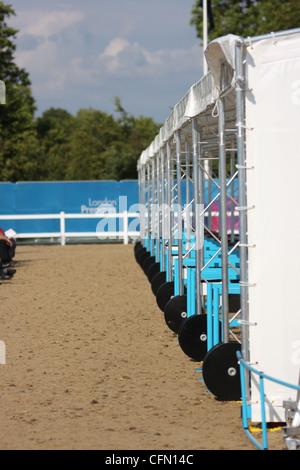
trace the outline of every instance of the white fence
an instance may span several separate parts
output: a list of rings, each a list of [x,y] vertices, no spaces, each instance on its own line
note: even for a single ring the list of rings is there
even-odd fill
[[[90,214],[69,214],[61,211],[59,214],[41,214],[19,215],[0,215],[0,222],[6,220],[60,220],[60,228],[59,232],[42,232],[26,233],[18,232],[15,238],[18,239],[52,239],[56,238],[61,240],[61,245],[65,245],[68,238],[80,239],[87,238],[91,239],[108,240],[122,239],[125,245],[129,243],[130,238],[135,239],[139,237],[139,231],[135,230],[130,230],[130,226],[129,219],[135,219],[135,223],[132,225],[138,225],[139,213],[130,213],[126,211],[120,213],[107,213],[103,214],[98,213]],[[119,224],[119,230],[100,231],[96,230],[91,232],[66,232],[66,219],[99,219],[99,221],[106,219],[118,219],[124,222]]]

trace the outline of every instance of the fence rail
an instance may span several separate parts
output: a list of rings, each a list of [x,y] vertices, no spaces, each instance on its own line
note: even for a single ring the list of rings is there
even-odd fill
[[[266,399],[264,391],[264,380],[270,381],[291,389],[297,390],[300,395],[300,385],[291,384],[275,378],[268,375],[250,366],[243,358],[240,352],[238,350],[237,356],[240,366],[241,385],[242,399],[242,422],[245,433],[251,442],[260,450],[268,450],[268,437],[267,430],[266,409],[265,401]],[[249,430],[248,419],[246,385],[246,370],[257,376],[259,385],[261,404],[261,413],[262,419],[261,423],[262,431],[262,444],[255,440],[251,434]],[[299,410],[296,411],[299,413]]]
[[[129,219],[139,218],[139,213],[132,213],[125,211],[121,213],[103,213],[85,214],[79,213],[77,214],[61,212],[56,214],[31,214],[21,215],[17,214],[11,215],[0,215],[0,222],[10,220],[60,220],[60,228],[58,232],[31,232],[33,233],[17,232],[16,239],[34,239],[57,238],[61,240],[61,245],[65,245],[68,238],[78,238],[119,239],[123,239],[124,244],[128,244],[130,238],[135,239],[139,237],[139,231],[130,230]],[[121,221],[122,231],[120,228],[115,230],[102,231],[76,232],[66,232],[66,220],[69,219],[118,219]]]

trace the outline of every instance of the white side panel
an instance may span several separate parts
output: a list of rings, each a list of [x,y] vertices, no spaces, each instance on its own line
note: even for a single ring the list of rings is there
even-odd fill
[[[247,49],[247,68],[249,92],[246,101],[246,126],[254,129],[247,131],[247,166],[255,168],[247,171],[247,183],[248,207],[254,207],[248,210],[248,231],[249,245],[256,245],[249,249],[249,283],[254,286],[249,288],[249,308],[250,322],[257,324],[250,327],[250,359],[254,367],[268,375],[297,386],[300,366],[300,166],[300,34],[275,39],[266,39],[255,43]],[[285,421],[282,400],[295,399],[296,392],[266,380],[265,387],[267,421]],[[259,388],[254,380],[251,385],[252,397],[252,422],[261,421]]]

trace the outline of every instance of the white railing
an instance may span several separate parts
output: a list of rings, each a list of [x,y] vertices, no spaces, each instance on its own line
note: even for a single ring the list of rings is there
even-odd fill
[[[124,244],[128,244],[130,238],[135,239],[139,237],[139,232],[130,229],[129,219],[135,219],[139,218],[139,213],[130,213],[126,211],[120,213],[113,213],[73,214],[62,212],[58,214],[45,214],[15,215],[0,215],[0,222],[7,220],[60,220],[60,232],[40,232],[28,233],[18,232],[15,238],[18,239],[34,239],[57,238],[61,240],[61,245],[66,245],[66,238],[89,238],[106,240],[109,239],[123,239]],[[92,232],[66,232],[66,219],[118,219],[123,220],[122,226],[122,230],[118,230],[100,231],[96,230]]]

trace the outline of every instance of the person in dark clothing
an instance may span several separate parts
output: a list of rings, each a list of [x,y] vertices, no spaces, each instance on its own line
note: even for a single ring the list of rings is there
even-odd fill
[[[11,279],[14,273],[12,272],[8,272],[7,266],[8,267],[9,266],[8,257],[8,246],[5,241],[4,239],[0,239],[0,257],[1,261],[0,268],[0,280],[4,280]]]
[[[0,267],[0,279],[4,280],[12,277],[16,270],[6,269],[11,265],[13,258],[15,254],[16,243],[14,239],[11,239],[6,236],[3,230],[0,227],[0,258],[1,262]]]

